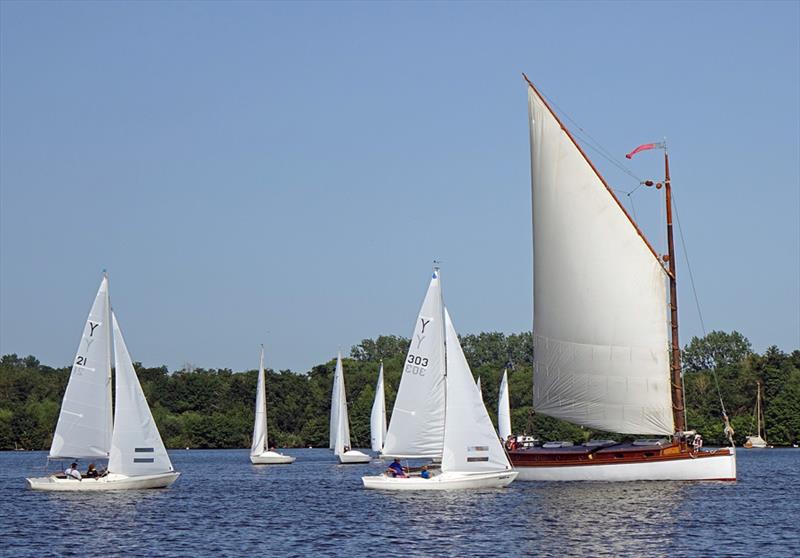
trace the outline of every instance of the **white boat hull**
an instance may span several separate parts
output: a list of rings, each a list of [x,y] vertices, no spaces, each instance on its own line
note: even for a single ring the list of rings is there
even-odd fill
[[[509,470],[489,473],[467,473],[447,472],[425,479],[417,476],[404,478],[396,478],[384,475],[362,477],[363,486],[368,489],[417,491],[426,490],[447,490],[493,488],[502,488],[510,484],[519,474],[515,471]]]
[[[250,458],[252,464],[292,464],[296,459],[295,457],[285,455],[271,451],[267,451],[257,455],[251,455]]]
[[[354,464],[369,463],[372,461],[372,457],[359,451],[355,450],[351,450],[337,456],[341,464]]]
[[[632,481],[653,481],[672,480],[676,481],[715,480],[736,481],[736,460],[735,451],[732,447],[728,455],[723,454],[693,459],[681,459],[640,463],[618,463],[594,465],[517,466],[520,481],[605,481],[609,482]]]
[[[53,491],[85,492],[166,488],[172,485],[180,475],[177,471],[159,474],[138,476],[131,476],[112,474],[99,478],[86,478],[80,481],[68,478],[59,478],[55,476],[32,478],[25,479],[32,490]]]

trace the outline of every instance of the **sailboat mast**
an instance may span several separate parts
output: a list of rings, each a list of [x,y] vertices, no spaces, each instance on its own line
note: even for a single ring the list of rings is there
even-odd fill
[[[666,217],[667,221],[668,255],[671,325],[671,346],[672,353],[671,364],[672,402],[674,423],[677,432],[682,432],[686,430],[684,397],[681,373],[681,355],[679,341],[676,270],[674,242],[673,235],[671,188],[668,153],[665,146],[664,152],[665,162]]]

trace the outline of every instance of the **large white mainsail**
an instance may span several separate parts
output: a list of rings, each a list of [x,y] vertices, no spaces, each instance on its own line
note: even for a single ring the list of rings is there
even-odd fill
[[[331,420],[330,445],[334,451],[335,455],[340,456],[345,452],[345,447],[350,448],[351,443],[350,441],[349,420],[347,408],[345,382],[341,354],[339,351],[337,358],[332,391]]]
[[[459,342],[457,334],[449,315],[445,308],[447,367],[446,380],[447,397],[443,455],[442,456],[442,472],[486,472],[511,469],[506,453],[500,443],[493,425],[484,405]]]
[[[87,320],[64,396],[49,455],[52,458],[107,458],[111,447],[112,420],[111,383],[111,333],[108,279],[105,275],[102,280]]]
[[[528,88],[530,130],[534,256],[534,378],[533,401],[535,411],[591,428],[622,433],[671,435],[674,431],[670,385],[667,301],[663,266],[606,185],[533,88]]]
[[[498,434],[502,440],[506,440],[512,433],[511,425],[510,406],[509,388],[507,370],[504,371],[498,395]]]
[[[445,421],[444,343],[443,306],[439,270],[435,269],[416,322],[387,433],[383,453],[387,456],[413,458],[435,458],[441,456]]]
[[[265,375],[264,366],[264,349],[262,344],[260,355],[260,360],[257,383],[257,390],[255,406],[255,415],[253,435],[251,450],[251,456],[259,455],[267,450],[268,433],[266,409]]]
[[[149,475],[174,471],[172,465],[154,420],[135,371],[116,318],[112,312],[115,360],[116,393],[113,435],[108,467],[109,472],[131,476]]]
[[[371,412],[371,418],[370,422],[371,430],[371,446],[373,451],[380,452],[383,450],[383,444],[386,437],[387,427],[385,403],[384,374],[384,370],[383,363],[381,362],[373,406]]]

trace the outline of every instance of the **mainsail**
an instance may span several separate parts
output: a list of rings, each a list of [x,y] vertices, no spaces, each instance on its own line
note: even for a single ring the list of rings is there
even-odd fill
[[[445,421],[444,342],[443,306],[439,270],[435,269],[415,325],[384,446],[384,455],[409,458],[433,458],[441,456]]]
[[[111,382],[111,337],[108,280],[104,275],[89,314],[79,346],[64,396],[49,455],[52,458],[107,458],[111,447],[112,421]]]
[[[373,451],[380,452],[383,450],[383,444],[386,437],[387,427],[385,403],[384,378],[384,370],[383,363],[381,363],[375,394],[375,397],[371,413],[371,418],[370,422],[371,430],[371,446]]]
[[[154,420],[135,371],[116,318],[112,312],[115,357],[116,399],[113,434],[108,467],[109,472],[133,476],[147,475],[173,471],[172,465]]]
[[[498,434],[502,440],[506,440],[508,436],[512,434],[511,423],[509,390],[507,370],[504,371],[498,395]]]
[[[671,435],[674,431],[670,385],[667,299],[665,285],[666,271],[607,186],[533,87],[528,88],[530,131],[534,254],[534,376],[533,405],[537,412],[595,429],[622,433]]]
[[[499,441],[474,380],[449,314],[445,308],[447,368],[446,380],[447,390],[446,415],[442,461],[442,471],[475,472],[497,471],[511,468],[505,452]]]
[[[257,383],[257,390],[255,406],[255,417],[252,444],[251,447],[251,456],[262,454],[267,448],[268,434],[266,408],[265,378],[264,363],[264,350],[262,345],[260,356],[260,362]]]

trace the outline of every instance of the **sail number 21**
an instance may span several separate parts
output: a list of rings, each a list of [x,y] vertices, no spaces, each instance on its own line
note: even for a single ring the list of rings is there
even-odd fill
[[[410,373],[415,375],[424,376],[426,371],[426,368],[428,364],[428,358],[409,354],[405,368],[405,373]]]

